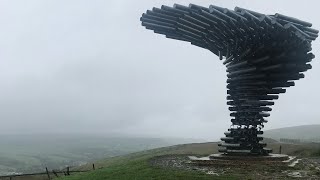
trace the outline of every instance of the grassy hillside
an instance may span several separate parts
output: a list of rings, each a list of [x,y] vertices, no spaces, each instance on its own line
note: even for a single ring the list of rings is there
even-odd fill
[[[107,138],[97,137],[89,137],[79,136],[75,137],[57,136],[52,137],[42,136],[19,136],[15,137],[9,136],[0,136],[0,143],[2,147],[0,150],[0,173],[17,172],[27,173],[34,172],[43,172],[46,166],[51,170],[66,166],[75,166],[95,161],[96,171],[80,174],[64,178],[67,179],[130,179],[150,179],[151,176],[155,179],[180,179],[185,179],[212,178],[212,176],[194,171],[178,171],[174,169],[165,169],[149,166],[149,160],[156,156],[172,154],[177,155],[181,154],[186,155],[206,155],[216,153],[218,147],[216,143],[203,143],[179,145],[149,150],[148,149],[171,145],[179,141],[169,142],[162,139],[150,138],[121,138],[111,137]],[[307,139],[319,137],[320,125],[313,126],[302,126],[278,129],[266,131],[265,136],[279,138],[303,138]],[[273,149],[278,154],[280,145],[282,146],[282,153],[301,156],[311,156],[320,155],[319,145],[315,144],[302,144],[298,145],[290,144],[282,144],[272,139],[265,138],[265,142],[267,142],[269,147]],[[86,170],[92,168],[92,163],[88,165],[83,165],[75,170]],[[227,176],[223,175],[218,177],[231,179],[239,176]],[[124,155],[133,152],[139,152],[134,154]],[[17,179],[26,180],[22,177]],[[98,160],[103,158],[105,160]]]
[[[297,139],[306,140],[316,140],[320,142],[320,125],[302,125],[304,126],[299,126],[282,128],[269,130],[265,131],[264,136],[278,140],[281,138]]]
[[[139,180],[150,179],[160,180],[165,179],[200,179],[212,179],[212,176],[200,173],[191,172],[185,171],[181,171],[170,169],[165,169],[154,167],[149,166],[149,160],[155,156],[171,154],[192,154],[205,155],[217,152],[217,143],[204,143],[202,144],[193,144],[179,145],[168,147],[160,148],[152,150],[140,152],[132,154],[99,161],[95,163],[100,169],[90,172],[77,174],[69,177],[64,177],[60,179],[67,180],[84,180],[91,179],[89,180],[113,179],[117,180],[128,179],[135,179]],[[86,169],[91,168],[91,165],[79,167],[82,169]],[[232,178],[230,175],[228,178]]]
[[[149,163],[152,158],[162,155],[187,155],[206,155],[214,153],[217,153],[217,143],[201,143],[197,144],[191,144],[179,145],[151,150],[145,151],[124,156],[116,157],[99,161],[95,163],[100,169],[93,171],[60,178],[62,180],[83,180],[120,179],[138,179],[136,180],[163,179],[213,179],[212,175],[210,175],[196,171],[188,171],[184,170],[168,169],[152,166]],[[269,147],[276,149],[281,145],[282,147],[282,152],[290,155],[307,156],[315,156],[320,150],[320,145],[299,145],[287,144],[271,143]],[[240,179],[247,178],[247,174],[240,172],[236,174],[224,174],[219,176],[215,176],[215,179]],[[91,168],[91,165],[79,167],[79,169],[87,169]]]
[[[0,135],[0,142],[1,146],[0,151],[0,175],[7,175],[17,173],[28,173],[43,172],[47,166],[50,169],[59,169],[68,166],[78,166],[104,158],[108,158],[154,148],[166,146],[181,143],[180,140],[168,142],[165,139],[153,138],[105,137],[101,136],[68,135]]]

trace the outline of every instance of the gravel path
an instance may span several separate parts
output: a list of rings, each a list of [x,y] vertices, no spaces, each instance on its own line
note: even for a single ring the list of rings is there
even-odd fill
[[[304,158],[300,160],[298,164],[294,167],[282,166],[284,167],[263,165],[255,166],[236,166],[228,167],[206,166],[199,166],[191,163],[187,155],[184,156],[180,155],[167,155],[165,156],[159,156],[154,158],[150,160],[151,165],[164,168],[177,169],[191,171],[197,171],[212,175],[213,176],[220,176],[226,174],[233,174],[243,178],[244,176],[248,179],[320,179],[320,158]]]

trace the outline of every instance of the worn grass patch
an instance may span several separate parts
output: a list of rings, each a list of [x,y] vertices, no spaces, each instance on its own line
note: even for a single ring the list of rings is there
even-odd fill
[[[274,174],[281,179],[288,179],[287,175],[282,172],[287,170],[287,167],[255,167],[239,168],[235,167],[228,170],[224,173],[218,175],[220,176],[205,174],[207,173],[194,170],[189,170],[169,168],[165,168],[151,165],[149,160],[157,156],[170,155],[176,155],[176,156],[189,154],[203,156],[208,155],[213,153],[217,153],[217,143],[196,143],[194,144],[189,144],[172,146],[145,151],[99,161],[95,163],[97,169],[96,170],[84,173],[72,174],[72,176],[64,177],[60,177],[61,180],[106,180],[110,179],[115,180],[151,180],[161,180],[192,179],[250,179],[256,179],[262,177],[270,177],[270,174]],[[281,145],[283,152],[293,155],[302,156],[311,154],[320,146],[308,145],[295,145],[275,143],[268,144],[275,149]],[[80,170],[89,169],[93,167],[89,164],[76,169]],[[290,169],[294,171],[295,167]],[[253,168],[256,173],[253,173]],[[314,174],[319,173],[315,171]]]
[[[211,179],[214,177],[211,175],[209,175],[195,171],[188,171],[169,169],[159,168],[152,166],[150,166],[147,159],[143,159],[137,160],[130,161],[126,163],[120,164],[97,170],[86,173],[77,174],[72,176],[60,178],[66,180],[100,180],[104,179],[123,180],[127,179],[138,180],[174,180],[179,179],[183,180],[188,179],[192,180],[201,179],[205,180],[207,179]],[[239,179],[233,176],[218,176],[214,179]]]

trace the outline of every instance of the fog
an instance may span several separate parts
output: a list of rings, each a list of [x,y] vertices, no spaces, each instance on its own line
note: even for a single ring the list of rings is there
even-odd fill
[[[277,0],[261,1],[242,0],[232,1],[158,0],[154,1],[146,0],[133,1],[117,0],[53,0],[49,1],[35,0],[1,0],[0,5],[0,126],[0,134],[65,133],[106,134],[114,133],[135,136],[201,138],[211,140],[217,140],[231,124],[226,102],[226,75],[225,68],[215,55],[209,51],[184,42],[168,39],[142,27],[139,19],[146,10],[163,4],[172,6],[175,2],[185,5],[193,3],[205,6],[213,4],[231,9],[237,6],[268,14],[280,13],[314,23],[313,28],[320,29],[318,8],[320,4],[318,0],[308,1]],[[286,94],[282,94],[274,106],[265,128],[269,129],[306,124],[319,124],[319,114],[320,86],[319,39],[313,43],[313,53],[317,56],[312,63],[313,69],[306,73],[306,78],[296,82],[296,86],[288,89]]]

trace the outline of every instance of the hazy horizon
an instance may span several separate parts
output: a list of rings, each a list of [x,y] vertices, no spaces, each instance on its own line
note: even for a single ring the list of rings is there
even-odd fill
[[[258,1],[242,0],[218,1],[172,0],[152,1],[144,0],[136,1],[114,0],[107,1],[99,0],[90,1],[78,0],[61,1],[19,0],[2,0],[0,4],[0,22],[3,26],[0,30],[0,110],[1,134],[37,134],[46,133],[119,134],[149,137],[166,137],[208,139],[215,140],[223,136],[223,132],[231,125],[228,108],[226,104],[226,73],[221,61],[213,53],[185,42],[167,39],[143,28],[139,19],[146,10],[161,6],[162,4],[171,6],[175,3],[186,5],[193,3],[205,6],[212,4],[231,9],[237,6],[268,14],[280,13],[314,23],[313,28],[320,29],[318,14],[319,1],[314,0],[307,3],[285,0]],[[264,128],[271,129],[311,124],[319,124],[319,114],[317,106],[320,98],[320,88],[318,77],[320,78],[319,39],[311,44],[316,57],[312,63],[313,68],[305,73],[306,78],[296,81],[296,86],[287,89],[287,93],[280,95]]]

